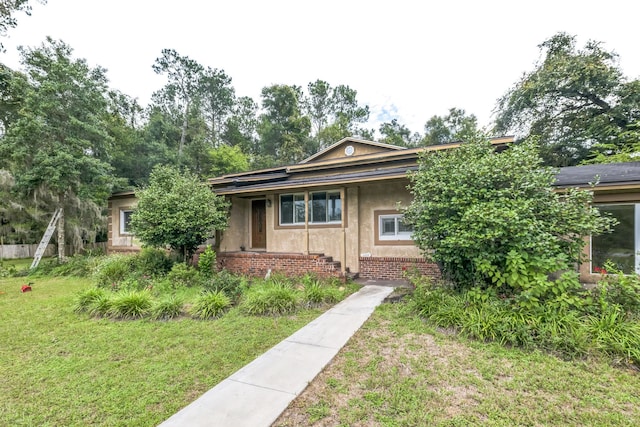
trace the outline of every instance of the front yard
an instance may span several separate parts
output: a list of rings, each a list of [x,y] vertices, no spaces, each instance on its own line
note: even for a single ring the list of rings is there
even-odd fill
[[[599,360],[565,361],[540,352],[506,348],[498,344],[469,341],[432,328],[404,309],[404,304],[382,304],[334,360],[287,409],[274,426],[468,426],[477,425],[502,426],[640,426],[640,376],[637,370],[617,368]]]
[[[267,317],[242,315],[236,307],[218,320],[203,321],[186,318],[168,321],[96,319],[73,311],[75,294],[91,286],[89,279],[69,278],[12,278],[0,280],[0,425],[21,426],[125,425],[130,426],[148,426],[157,425],[223,379],[319,315],[321,309],[303,310],[291,316]],[[32,292],[20,293],[21,284],[34,281]]]

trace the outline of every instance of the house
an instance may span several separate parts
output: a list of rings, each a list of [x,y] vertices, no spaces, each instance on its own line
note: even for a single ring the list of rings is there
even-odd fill
[[[215,236],[219,266],[233,271],[262,277],[269,270],[292,274],[314,273],[327,276],[342,276],[357,273],[361,278],[382,279],[400,279],[407,268],[416,268],[425,275],[439,276],[438,267],[426,259],[410,238],[412,230],[403,223],[400,207],[411,202],[407,172],[417,169],[418,154],[423,151],[445,150],[457,147],[458,143],[418,148],[406,148],[349,137],[342,140],[295,165],[226,175],[207,180],[213,191],[226,197],[231,203],[228,228]],[[588,282],[596,280],[605,261],[611,259],[627,272],[640,272],[638,256],[640,246],[640,209],[635,208],[640,202],[640,163],[622,163],[561,168],[555,186],[560,190],[569,187],[591,188],[589,183],[599,182],[594,190],[596,207],[615,216],[621,223],[612,234],[588,238],[584,257],[594,260],[580,265],[581,279]],[[109,229],[108,252],[136,252],[140,246],[128,228],[128,219],[135,205],[134,192],[114,193],[109,202]],[[499,149],[514,141],[510,137],[492,139],[492,143]]]
[[[410,149],[351,137],[343,139],[297,164],[264,170],[227,175],[209,180],[211,188],[231,201],[229,228],[218,236],[218,262],[226,269],[262,276],[269,270],[300,274],[310,271],[320,275],[339,275],[356,274],[363,278],[382,279],[400,279],[407,268],[416,268],[424,274],[438,277],[439,271],[436,265],[426,260],[411,239],[411,229],[402,222],[401,206],[407,206],[412,198],[407,187],[409,183],[407,172],[417,169],[418,154],[423,151],[445,150],[457,147],[458,143]],[[493,144],[500,147],[512,142],[512,138],[494,138]]]
[[[594,194],[593,205],[602,212],[612,215],[619,221],[613,232],[587,238],[583,255],[588,261],[580,264],[580,273],[581,281],[588,283],[598,281],[606,261],[611,261],[621,270],[625,273],[640,273],[640,162],[630,162],[626,163],[598,164],[561,168],[557,174],[555,186],[559,189],[574,187],[593,190]]]

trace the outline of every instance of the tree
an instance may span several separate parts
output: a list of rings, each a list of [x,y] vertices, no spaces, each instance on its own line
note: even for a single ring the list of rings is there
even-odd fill
[[[203,113],[208,124],[209,132],[208,140],[211,146],[215,146],[219,145],[223,126],[228,116],[232,113],[235,100],[235,91],[231,84],[231,78],[222,70],[208,68],[204,72],[200,80],[200,93]]]
[[[260,137],[260,149],[258,154],[262,156],[271,156],[282,164],[293,163],[301,160],[312,153],[310,144],[309,135],[311,125],[309,117],[303,115],[300,106],[300,100],[302,96],[301,88],[297,86],[279,85],[274,85],[263,88],[262,93],[264,113],[260,117],[260,122],[258,128],[258,133]]]
[[[9,28],[15,28],[17,24],[17,20],[14,13],[22,11],[28,15],[31,15],[31,6],[28,4],[29,0],[3,0],[0,4],[0,36],[5,36]],[[3,45],[0,42],[0,51],[4,51]],[[42,3],[46,3],[46,0],[38,0]]]
[[[169,247],[183,255],[186,262],[191,257],[199,245],[205,242],[214,230],[222,230],[226,228],[229,205],[223,197],[215,195],[208,187],[204,185],[194,176],[171,166],[157,166],[151,174],[149,186],[135,192],[139,202],[131,218],[131,226],[136,236],[146,245],[154,247]]]
[[[369,115],[369,106],[360,106],[357,100],[357,92],[346,85],[339,85],[333,88],[326,81],[318,80],[308,84],[308,96],[302,100],[303,109],[310,118],[313,128],[317,148],[324,147],[344,137],[367,132],[359,129],[358,124],[367,122]]]
[[[500,292],[519,295],[523,298],[541,298],[543,294],[559,289],[547,281],[547,274],[568,268],[571,263],[578,261],[584,245],[584,237],[609,230],[612,223],[610,219],[601,217],[597,209],[590,206],[592,192],[572,189],[562,193],[554,192],[555,170],[542,166],[540,157],[532,143],[524,143],[499,153],[480,135],[470,142],[455,149],[423,153],[419,160],[419,170],[411,175],[411,190],[415,199],[406,210],[405,220],[414,226],[413,238],[418,246],[440,264],[444,273],[454,280],[459,287],[466,288],[476,285],[499,288]],[[574,278],[564,277],[579,288],[577,273]]]
[[[233,108],[231,116],[226,121],[222,138],[227,145],[234,146],[239,146],[242,152],[249,154],[257,154],[256,139],[256,132],[258,124],[257,116],[258,106],[252,98],[248,97],[239,97]]]
[[[478,131],[476,115],[467,115],[464,109],[451,108],[446,116],[433,115],[425,124],[425,134],[421,144],[427,146],[463,141],[473,137]]]
[[[245,171],[249,169],[249,161],[246,155],[242,151],[239,146],[219,145],[221,146],[209,150],[209,154],[211,166],[209,172],[209,176],[220,176],[226,174],[241,172]]]
[[[178,158],[181,159],[187,135],[187,130],[189,123],[189,115],[194,103],[197,101],[200,89],[200,83],[204,70],[200,64],[186,56],[182,56],[172,49],[163,49],[161,57],[157,58],[152,68],[158,74],[164,74],[168,77],[168,82],[161,92],[156,95],[156,101],[162,101],[173,105],[178,110],[182,120],[180,139],[178,149]]]
[[[406,126],[399,123],[397,119],[392,119],[392,121],[381,124],[379,129],[380,133],[383,137],[380,141],[384,143],[401,146],[410,147],[416,147],[421,139],[420,135],[416,133],[412,134],[410,130]]]
[[[598,153],[613,155],[629,150],[630,145],[638,141],[636,134],[629,138],[640,118],[640,80],[628,81],[623,75],[619,65],[617,54],[604,50],[600,42],[588,41],[583,49],[577,49],[575,37],[564,33],[558,33],[540,45],[542,60],[537,63],[533,71],[526,73],[499,101],[497,106],[496,133],[515,132],[521,137],[537,136],[543,158],[546,164],[557,166],[575,165]]]
[[[32,199],[41,203],[46,201],[50,217],[56,205],[64,208],[64,214],[60,220],[58,231],[59,258],[64,260],[65,222],[72,235],[74,245],[81,248],[83,240],[91,240],[105,223],[105,219],[101,214],[101,209],[111,191],[113,178],[109,158],[113,141],[108,132],[107,115],[107,80],[104,68],[90,68],[84,59],[72,59],[72,49],[62,42],[49,39],[39,48],[19,48],[27,78],[15,78],[12,83],[20,85],[22,98],[17,118],[10,124],[0,144],[0,158],[4,168],[9,169],[15,180],[14,193],[23,200]]]

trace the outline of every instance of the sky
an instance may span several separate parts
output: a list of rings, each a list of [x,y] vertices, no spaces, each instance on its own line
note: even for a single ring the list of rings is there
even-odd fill
[[[167,80],[153,72],[152,65],[164,48],[173,49],[205,66],[222,69],[229,75],[238,96],[249,96],[259,103],[261,88],[274,84],[306,85],[318,79],[337,85],[345,84],[358,91],[358,102],[369,105],[371,113],[367,127],[377,129],[381,123],[396,119],[414,132],[423,132],[425,122],[434,115],[445,115],[452,106],[477,116],[480,126],[490,125],[497,99],[516,83],[525,72],[532,70],[540,55],[538,45],[560,31],[577,36],[579,47],[589,40],[601,41],[606,49],[618,52],[623,73],[630,79],[640,78],[640,24],[640,2],[633,0],[540,0],[536,1],[496,0],[394,0],[325,0],[319,1],[289,0],[101,0],[49,0],[44,6],[32,0],[32,16],[18,15],[18,24],[2,41],[7,51],[0,54],[0,61],[15,69],[20,68],[17,46],[39,47],[47,36],[63,41],[74,49],[74,55],[107,69],[111,87],[137,99],[143,105],[147,104],[153,92],[161,88]]]

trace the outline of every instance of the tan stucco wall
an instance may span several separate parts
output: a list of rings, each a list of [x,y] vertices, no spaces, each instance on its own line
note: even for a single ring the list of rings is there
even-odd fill
[[[250,232],[250,200],[235,197],[231,197],[231,204],[232,207],[229,216],[228,228],[222,232],[222,238],[220,244],[220,251],[225,252],[240,251],[242,245],[245,249],[249,248]]]
[[[124,235],[120,233],[120,211],[124,209],[133,209],[137,204],[137,199],[133,195],[129,197],[113,199],[110,200],[110,209],[109,214],[111,218],[110,225],[108,246],[115,248],[125,248],[133,250],[137,250],[140,249],[140,242],[132,235]]]
[[[412,197],[406,188],[408,180],[399,180],[390,182],[357,185],[343,188],[345,196],[343,207],[344,229],[341,225],[319,228],[311,227],[278,227],[276,220],[278,194],[270,194],[266,196],[268,201],[266,210],[267,232],[267,252],[292,253],[306,254],[321,253],[341,262],[342,267],[354,272],[359,271],[359,258],[362,253],[377,257],[421,257],[419,249],[409,241],[396,245],[376,245],[375,240],[375,223],[374,212],[378,210],[392,210],[397,208],[398,201],[408,206]],[[229,226],[222,236],[220,250],[224,252],[239,251],[241,244],[248,251],[252,250],[250,243],[250,218],[251,200],[233,197]]]
[[[352,156],[359,156],[381,152],[386,153],[393,150],[386,148],[368,144],[364,144],[356,142],[346,142],[330,150],[314,160],[315,162],[327,160],[340,158],[351,157],[351,156],[346,156],[345,152],[345,148],[350,145],[354,147],[354,151]]]
[[[359,220],[360,250],[360,254],[369,254],[375,257],[417,257],[421,256],[420,250],[413,244],[385,245],[376,245],[375,240],[375,221],[374,212],[382,210],[393,210],[397,208],[399,202],[404,206],[408,206],[412,199],[410,192],[406,188],[409,183],[408,180],[398,180],[393,182],[362,185],[360,188]]]

